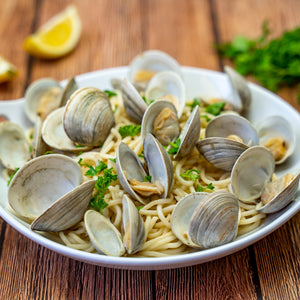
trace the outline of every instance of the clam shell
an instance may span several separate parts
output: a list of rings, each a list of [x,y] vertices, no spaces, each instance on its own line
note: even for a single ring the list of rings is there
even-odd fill
[[[123,243],[126,249],[128,254],[134,254],[140,249],[144,242],[146,237],[145,234],[145,226],[141,216],[139,212],[130,198],[126,195],[124,195],[122,201],[122,223],[124,234]]]
[[[8,200],[10,205],[14,210],[18,214],[29,220],[32,220],[38,217],[52,205],[56,201],[78,186],[79,186],[82,180],[81,168],[73,159],[59,154],[51,154],[53,155],[41,156],[31,160],[24,165],[14,176],[9,186],[8,193]]]
[[[50,113],[47,117],[43,123],[42,128],[42,137],[46,144],[51,147],[59,150],[66,151],[70,151],[77,152],[90,149],[91,147],[82,145],[78,148],[74,142],[68,137],[64,129],[63,123],[63,119],[65,108],[61,107]]]
[[[275,160],[275,164],[281,164],[285,162],[293,153],[295,149],[296,140],[295,135],[289,122],[284,118],[280,116],[271,116],[260,122],[257,126],[256,126],[259,138],[259,144],[264,145],[266,141],[270,138],[281,137],[285,141],[286,151],[285,155],[279,160]]]
[[[63,90],[59,83],[55,80],[50,78],[44,78],[35,81],[26,89],[25,96],[25,112],[30,121],[35,122],[36,118],[38,115],[38,111],[40,103],[42,99],[45,94],[46,93],[53,88],[60,88],[62,93],[62,89]],[[59,106],[60,100],[61,95],[57,94],[57,104],[56,108]]]
[[[257,145],[259,141],[257,133],[255,129],[248,120],[240,116],[233,114],[225,114],[216,117],[208,123],[205,133],[205,137],[222,137],[226,138],[230,135],[236,135],[240,137],[243,141],[243,143],[249,146]]]
[[[171,102],[163,100],[157,100],[149,105],[147,109],[144,114],[141,126],[141,136],[143,140],[149,132],[150,133],[153,134],[159,141],[162,145],[167,146],[169,145],[169,142],[175,140],[179,135],[180,131],[176,108],[174,106]],[[156,118],[159,114],[165,107],[171,109],[174,113],[174,119],[171,120],[164,130],[161,129],[158,133],[153,127]]]
[[[135,179],[142,182],[147,174],[144,168],[142,163],[138,157],[133,150],[131,150],[129,146],[121,141],[117,149],[116,156],[116,169],[119,181],[122,186],[127,193],[133,198],[144,204],[147,202],[133,190],[128,181],[131,179]]]
[[[56,232],[68,229],[78,223],[82,219],[91,199],[96,180],[90,180],[78,186],[63,196],[55,202],[45,211],[37,218],[33,222],[31,225],[31,230],[47,231]]]
[[[246,114],[249,109],[251,102],[251,92],[249,88],[246,80],[240,74],[230,67],[229,66],[225,66],[224,68],[225,72],[228,76],[232,89],[232,103],[235,109],[235,110],[244,115]]]
[[[48,146],[44,141],[42,137],[42,121],[40,117],[38,116],[36,119],[35,127],[34,132],[33,146],[33,150],[32,157],[34,158],[43,155],[48,150]]]
[[[197,142],[196,145],[198,152],[205,157],[205,159],[218,168],[228,171],[231,171],[234,164],[238,158],[243,152],[249,148],[249,147],[242,143],[227,138],[217,137],[209,137],[211,138],[206,138]]]
[[[9,121],[5,121],[0,123],[0,160],[5,167],[13,170],[21,167],[30,159],[29,144],[22,128],[17,124]]]
[[[232,193],[221,191],[219,192],[214,192],[200,201],[192,216],[189,224],[188,233],[193,243],[204,249],[215,247],[225,244],[232,241],[236,238],[238,230],[238,225],[239,205],[238,200]]]
[[[144,145],[143,143],[144,151],[144,155],[151,178],[151,182],[155,183],[156,182],[160,182],[164,188],[164,192],[163,193],[162,198],[166,198],[172,186],[174,174],[173,165],[170,157],[164,148],[154,136],[150,134],[147,134],[144,140]]]
[[[171,101],[176,108],[179,119],[183,112],[186,102],[186,92],[184,83],[180,76],[174,72],[170,71],[163,71],[165,72],[160,72],[153,76],[149,82],[145,91],[145,95],[147,100],[153,100],[162,99],[166,100]],[[169,97],[173,97],[170,100]]]
[[[298,172],[298,173],[289,184],[267,203],[259,209],[258,208],[258,212],[270,214],[268,213],[274,213],[282,209],[295,199],[294,198],[299,186],[300,172]]]
[[[103,144],[105,140],[110,132],[111,128],[115,125],[115,120],[107,94],[96,88],[86,87],[80,89],[73,93],[66,106],[63,118],[63,125],[66,133],[73,142],[88,146],[99,146],[99,144]]]
[[[168,71],[173,71],[182,77],[182,73],[180,67],[180,66],[176,60],[168,54],[158,50],[149,50],[140,54],[134,58],[130,64],[129,68],[129,72],[128,76],[130,81],[136,83],[143,86],[144,90],[148,82],[147,80],[143,82],[137,82],[135,77],[138,72],[143,70],[153,72],[154,74],[160,72],[170,70]]]
[[[100,213],[93,210],[87,210],[84,216],[84,221],[87,232],[92,243],[97,251],[102,254],[113,256],[121,256],[125,253],[125,249],[122,243],[121,234],[110,221],[110,220],[105,217]]]
[[[61,107],[65,106],[67,102],[71,96],[78,88],[77,82],[76,81],[74,77],[73,77],[69,79],[64,89],[63,93],[61,97],[60,103],[60,107]]]
[[[193,147],[194,147],[200,136],[201,125],[199,108],[198,104],[193,110],[190,116],[182,130],[179,136],[180,141],[180,145],[178,149],[178,152],[174,155],[174,159],[176,160],[181,158],[189,154]]]
[[[188,233],[189,225],[192,216],[195,210],[203,199],[209,195],[208,193],[202,193],[196,192],[187,195],[180,200],[176,205],[172,213],[171,220],[171,227],[172,231],[177,238],[182,242],[187,245],[192,247],[199,248],[199,246],[193,242],[191,240]]]
[[[260,197],[267,183],[270,181],[273,174],[275,165],[273,156],[271,152],[264,147],[260,146],[254,146],[244,151],[237,160],[234,165],[231,174],[231,189],[234,194],[238,197],[238,199],[244,202],[250,202]]]

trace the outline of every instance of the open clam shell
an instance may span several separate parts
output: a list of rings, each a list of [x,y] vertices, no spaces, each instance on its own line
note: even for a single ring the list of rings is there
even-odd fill
[[[25,164],[14,176],[9,186],[8,193],[8,200],[11,207],[21,216],[31,221],[38,217],[43,213],[59,199],[80,185],[82,179],[81,168],[74,160],[66,156],[58,154],[51,154],[53,155],[41,156],[33,159]]]
[[[0,160],[5,167],[13,170],[21,167],[30,159],[29,144],[22,128],[17,124],[9,121],[5,121],[0,123]]]
[[[164,187],[164,191],[161,197],[166,198],[172,186],[174,174],[173,165],[170,157],[164,148],[154,136],[150,134],[147,134],[144,140],[144,155],[151,178],[151,182],[154,183],[158,182]]]
[[[295,199],[294,197],[298,189],[300,176],[300,172],[299,171],[287,185],[284,184],[285,176],[273,182],[268,183],[262,194],[262,200],[264,197],[264,193],[268,197],[275,195],[257,211],[268,214],[270,213],[274,213],[280,210],[286,206]]]
[[[71,151],[76,152],[90,149],[92,147],[80,145],[80,147],[76,146],[76,145],[67,135],[64,129],[63,122],[63,117],[66,108],[62,107],[55,110],[49,114],[43,123],[42,128],[42,137],[45,143],[52,148],[64,151]]]
[[[86,87],[77,90],[68,101],[64,111],[63,124],[65,131],[71,140],[82,145],[91,146],[99,146],[99,144],[103,144],[111,129],[115,124],[115,120],[107,94],[96,88],[90,87]]]
[[[251,93],[246,80],[240,74],[230,67],[225,65],[224,70],[225,72],[228,76],[232,89],[232,97],[231,102],[234,108],[234,110],[242,114],[243,115],[247,114],[247,112],[250,106],[251,102]]]
[[[234,165],[231,174],[231,189],[234,194],[238,197],[238,199],[244,202],[250,202],[260,197],[264,189],[269,181],[270,181],[273,174],[275,165],[273,156],[271,152],[264,147],[260,146],[254,146],[244,151],[237,160]]]
[[[192,242],[200,247],[205,249],[219,246],[230,242],[236,238],[238,230],[239,203],[237,197],[231,193],[222,191],[218,192],[215,192],[201,200],[193,214],[189,223],[188,233]]]
[[[122,94],[123,101],[125,109],[126,112],[128,116],[137,122],[141,124],[143,116],[147,108],[147,106],[145,102],[142,98],[141,96],[134,86],[125,78],[124,80],[120,81],[120,87]]]
[[[203,193],[196,192],[187,195],[180,200],[176,205],[172,213],[171,220],[171,228],[174,234],[180,241],[189,246],[193,247],[198,248],[199,246],[193,242],[191,240],[188,233],[189,225],[192,216],[195,210],[203,199],[209,195],[208,193]]]
[[[155,100],[160,99],[167,100],[173,103],[176,108],[179,119],[183,112],[186,102],[186,95],[185,86],[183,81],[180,76],[176,73],[171,71],[164,71],[158,73],[152,77],[147,86],[145,92],[145,96],[147,100]]]
[[[218,137],[209,137],[211,138],[206,138],[197,142],[196,145],[197,149],[205,158],[205,159],[218,168],[227,171],[231,171],[234,164],[238,158],[243,152],[249,148],[249,147],[244,144],[237,141],[226,138]]]
[[[149,50],[140,54],[134,58],[130,64],[129,68],[129,72],[128,76],[130,81],[144,89],[149,81],[156,73],[169,70],[175,72],[182,77],[181,72],[180,66],[176,60],[168,54],[158,50]]]
[[[25,112],[30,121],[34,123],[38,115],[42,115],[43,120],[48,113],[55,109],[59,107],[62,93],[63,89],[57,81],[53,79],[49,78],[44,78],[38,80],[34,82],[26,89],[25,96]]]
[[[201,125],[199,108],[198,104],[193,110],[189,118],[183,128],[179,136],[180,144],[180,145],[177,152],[174,156],[175,160],[179,159],[189,154],[193,147],[194,147],[200,136]]]
[[[257,145],[259,141],[257,133],[255,129],[248,120],[240,116],[233,114],[225,114],[217,117],[210,121],[207,126],[205,133],[205,137],[222,137],[226,138],[231,135],[235,135],[242,139],[243,143],[248,146],[252,146]]]
[[[68,81],[65,87],[60,100],[60,107],[61,107],[65,106],[67,102],[73,93],[79,88],[76,81],[74,77],[71,77]]]
[[[48,150],[48,146],[44,141],[42,137],[42,121],[40,117],[38,116],[36,119],[33,137],[33,148],[32,157],[34,158],[43,155]]]
[[[144,168],[142,163],[134,151],[130,149],[128,145],[122,142],[121,142],[117,148],[116,157],[116,168],[118,176],[119,181],[122,186],[127,193],[133,198],[137,200],[143,204],[145,204],[147,201],[140,196],[134,191],[129,183],[129,180],[134,179],[142,182],[147,174]]]
[[[87,232],[92,243],[97,251],[102,254],[113,256],[121,256],[125,253],[125,249],[122,242],[121,234],[116,228],[110,221],[110,220],[105,217],[100,213],[93,210],[87,210],[84,216],[84,221]]]
[[[179,123],[175,106],[171,102],[164,100],[157,100],[149,105],[147,109],[144,114],[141,126],[141,135],[143,140],[149,132],[150,133],[153,134],[159,141],[163,146],[168,146],[170,142],[174,140],[179,136],[180,130]]]
[[[146,238],[145,233],[145,226],[141,216],[139,212],[130,198],[126,195],[124,195],[122,201],[122,223],[124,234],[123,243],[126,249],[128,254],[133,254],[137,252],[143,244]]]
[[[295,135],[289,122],[284,118],[280,116],[270,116],[259,123],[256,127],[258,133],[259,139],[259,144],[264,146],[270,149],[274,156],[275,164],[281,164],[286,161],[288,157],[292,155],[295,149],[296,140]]]

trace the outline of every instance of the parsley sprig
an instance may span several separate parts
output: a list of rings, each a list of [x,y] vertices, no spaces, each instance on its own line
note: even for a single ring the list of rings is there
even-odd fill
[[[141,125],[126,125],[124,126],[119,128],[119,133],[121,134],[122,138],[129,136],[133,137],[137,135],[141,132]]]
[[[187,179],[193,181],[197,181],[195,180],[199,179],[201,171],[196,169],[191,169],[187,170],[183,173],[179,175],[184,179]]]
[[[110,90],[104,90],[104,91],[110,99],[112,97],[114,96],[118,96],[116,95],[118,94]]]
[[[95,176],[107,168],[107,166],[104,162],[100,161],[98,161],[98,164],[94,167],[88,164],[82,163],[82,158],[80,158],[78,162],[79,165],[88,167],[90,169],[84,174],[87,176]]]
[[[8,182],[7,181],[7,185],[8,187],[10,183],[16,173],[19,169],[20,168],[16,168],[10,176]]]
[[[217,48],[222,55],[229,58],[234,62],[236,70],[243,75],[251,74],[265,87],[273,91],[277,91],[279,87],[286,85],[291,86],[300,83],[300,27],[293,30],[284,32],[281,36],[275,39],[269,39],[270,30],[267,22],[264,22],[262,26],[262,35],[257,39],[250,39],[244,36],[236,36],[231,42],[218,45]]]
[[[214,187],[212,183],[211,182],[208,186],[204,187],[198,184],[197,184],[196,188],[196,192],[202,192],[206,190],[210,190],[213,191],[215,187]]]
[[[206,107],[205,110],[207,112],[215,116],[218,116],[224,108],[226,104],[226,102],[218,102],[211,104]]]
[[[171,154],[177,154],[178,151],[180,146],[181,141],[179,137],[173,142],[171,142],[169,143],[171,147],[169,148],[168,153]]]

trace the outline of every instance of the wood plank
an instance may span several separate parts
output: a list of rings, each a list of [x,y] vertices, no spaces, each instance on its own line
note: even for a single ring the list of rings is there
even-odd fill
[[[1,1],[0,18],[0,36],[1,40],[0,45],[0,56],[2,56],[15,65],[19,70],[19,74],[17,78],[11,82],[0,84],[0,100],[7,100],[19,98],[23,96],[27,72],[28,57],[26,53],[23,49],[23,42],[26,37],[31,31],[35,8],[35,0],[12,0],[10,1]],[[17,19],[15,16],[23,16]]]
[[[268,21],[271,32],[271,38],[277,38],[285,31],[293,29],[299,26],[300,14],[300,2],[296,0],[288,0],[284,1],[278,0],[248,0],[244,1],[232,0],[228,1],[212,0],[216,4],[215,6],[218,18],[218,29],[220,33],[220,42],[227,42],[232,40],[237,35],[243,35],[250,38],[258,38],[261,34],[261,27],[264,21]],[[277,93],[299,111],[300,105],[297,99],[297,95],[300,91],[296,88],[282,88]],[[257,83],[253,78],[249,77],[249,80]]]

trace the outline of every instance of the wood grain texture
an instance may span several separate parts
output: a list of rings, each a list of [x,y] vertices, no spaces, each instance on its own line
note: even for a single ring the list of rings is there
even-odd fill
[[[0,53],[20,66],[22,72],[17,80],[8,85],[0,86],[0,99],[21,97],[26,84],[42,77],[53,77],[59,80],[78,74],[109,67],[127,65],[136,54],[148,49],[160,49],[175,57],[181,64],[218,70],[221,63],[213,46],[216,40],[225,41],[231,40],[236,34],[244,34],[250,37],[259,36],[262,21],[268,18],[274,36],[299,24],[300,17],[299,0],[243,0],[190,0],[186,1],[174,0],[159,1],[155,0],[87,0],[83,1],[41,0],[11,0],[0,2],[0,40],[5,41],[5,45],[0,42]],[[40,246],[18,233],[10,226],[2,227],[2,251],[0,259],[0,299],[257,299],[261,296],[265,299],[296,299],[299,294],[300,278],[299,270],[300,218],[299,214],[284,226],[266,238],[252,246],[227,257],[215,261],[192,267],[161,271],[140,271],[118,270],[89,265],[62,256]],[[19,46],[11,50],[11,36],[15,36],[15,43],[21,46],[24,39],[31,31],[35,30],[52,16],[66,7],[71,2],[77,4],[83,25],[82,38],[74,51],[65,57],[54,61],[46,61],[29,57]],[[287,89],[282,91],[283,97],[299,109],[299,105],[295,101],[296,90]],[[7,25],[13,14],[17,19],[11,26]],[[0,220],[0,227],[5,223]]]

